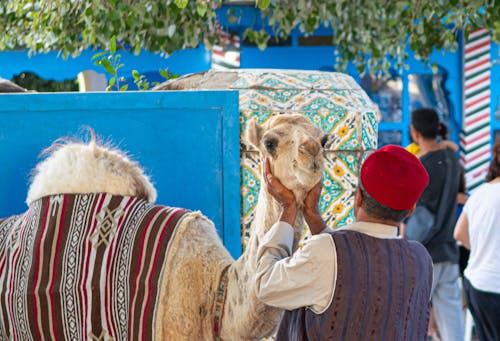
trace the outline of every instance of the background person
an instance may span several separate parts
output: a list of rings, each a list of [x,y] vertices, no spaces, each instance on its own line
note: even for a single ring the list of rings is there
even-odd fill
[[[433,261],[433,272],[432,305],[441,339],[445,341],[464,340],[464,320],[462,310],[461,290],[459,284],[459,269],[458,265],[459,253],[457,244],[453,236],[453,232],[456,220],[456,210],[460,173],[460,166],[454,151],[448,148],[444,148],[438,140],[440,126],[439,117],[435,110],[428,108],[423,108],[412,111],[410,132],[413,140],[420,148],[420,160],[428,173],[430,181],[419,200],[414,214],[408,219],[405,229],[405,237],[419,241],[428,249]],[[431,226],[423,227],[427,222],[432,222]]]
[[[492,157],[486,183],[473,192],[465,204],[463,211],[457,223],[454,234],[455,238],[471,251],[469,261],[464,273],[464,287],[466,294],[467,303],[473,317],[476,326],[476,330],[480,340],[500,340],[500,210],[500,140],[497,141],[493,148]]]

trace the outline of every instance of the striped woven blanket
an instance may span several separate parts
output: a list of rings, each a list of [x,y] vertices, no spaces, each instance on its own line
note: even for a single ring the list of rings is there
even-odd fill
[[[160,286],[170,242],[187,211],[180,209],[154,205],[133,197],[117,196],[104,193],[50,196],[35,201],[24,214],[0,220],[0,340],[154,340],[154,325]]]

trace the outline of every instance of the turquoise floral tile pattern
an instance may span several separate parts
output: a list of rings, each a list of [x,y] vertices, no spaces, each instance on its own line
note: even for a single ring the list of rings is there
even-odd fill
[[[360,158],[358,152],[325,152],[324,156],[325,162],[325,170],[323,176],[323,188],[329,192],[339,190],[353,190],[356,188],[358,179],[359,165]]]
[[[334,194],[329,197],[329,193],[325,193],[326,199],[330,199],[330,202],[327,208],[322,209],[321,212],[322,216],[326,223],[330,227],[335,228],[341,227],[347,224],[354,222],[354,215],[353,210],[354,198],[355,190],[347,191],[334,192]]]
[[[240,90],[240,110],[249,111],[260,111],[264,110],[281,111],[305,111],[309,110],[316,111],[322,109],[333,111],[343,108],[351,112],[362,112],[367,111],[367,105],[371,103],[362,90],[312,90],[282,89],[275,89],[271,90],[267,89],[250,90]],[[371,112],[376,109],[370,107]]]
[[[378,127],[377,116],[375,112],[366,112],[361,114],[362,126],[362,149],[367,150],[374,149],[378,148],[377,147],[378,138],[377,140],[378,133]]]
[[[241,218],[242,238],[245,246],[250,234],[250,227],[255,215],[255,210],[260,188],[261,170],[259,152],[244,152],[241,157],[241,185],[240,190],[241,210],[242,214]]]
[[[239,77],[231,86],[232,89],[270,88],[285,89],[350,89],[355,89],[360,87],[352,77],[342,73],[293,70],[288,71],[286,70],[244,69],[246,70],[239,70]]]

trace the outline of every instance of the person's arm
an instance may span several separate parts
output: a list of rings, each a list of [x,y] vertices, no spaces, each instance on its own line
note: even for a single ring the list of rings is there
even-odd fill
[[[462,212],[459,218],[455,227],[454,233],[454,237],[457,241],[461,242],[463,246],[470,250],[470,240],[469,233],[468,218],[466,212]]]
[[[291,310],[303,307],[309,307],[316,313],[321,313],[330,305],[336,280],[336,255],[333,240],[329,234],[322,234],[313,236],[305,242],[303,246],[292,255],[292,249],[294,230],[288,223],[278,222],[267,232],[262,241],[257,255],[256,292],[259,299],[265,304],[283,309]]]
[[[464,205],[465,205],[466,202],[468,198],[468,195],[466,193],[460,192],[457,195],[457,204]]]
[[[443,148],[447,148],[452,150],[453,152],[457,152],[459,148],[457,144],[452,141],[448,140],[442,140],[440,143]]]

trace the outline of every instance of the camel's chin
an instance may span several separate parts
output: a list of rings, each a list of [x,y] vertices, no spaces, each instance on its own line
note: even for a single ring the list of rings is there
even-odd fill
[[[322,170],[317,170],[319,171],[311,172],[302,172],[298,174],[297,179],[301,186],[300,187],[307,192],[309,192],[322,178]]]

